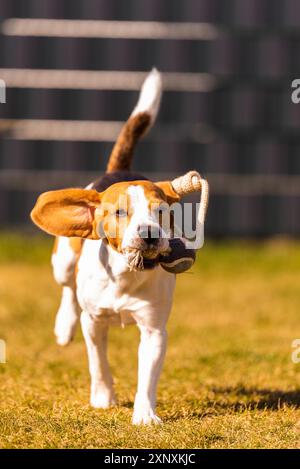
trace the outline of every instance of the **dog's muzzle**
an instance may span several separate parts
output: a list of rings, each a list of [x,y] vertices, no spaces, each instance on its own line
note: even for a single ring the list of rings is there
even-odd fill
[[[158,265],[162,257],[163,256],[169,254],[169,243],[164,243],[163,249],[158,249],[153,243],[149,243],[146,249],[133,248],[129,248],[125,249],[123,253],[125,257],[130,270],[135,271],[139,271],[151,269]],[[158,238],[156,245],[159,245],[160,240]]]

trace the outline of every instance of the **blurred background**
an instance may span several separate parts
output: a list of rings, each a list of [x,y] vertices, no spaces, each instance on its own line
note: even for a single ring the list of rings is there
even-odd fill
[[[145,73],[155,66],[164,73],[164,95],[157,125],[138,147],[134,162],[135,169],[154,179],[168,178],[195,168],[207,177],[211,185],[211,202],[205,233],[212,237],[262,237],[276,235],[298,236],[300,232],[299,200],[300,196],[300,106],[291,102],[291,81],[300,76],[300,2],[296,0],[83,0],[0,0],[0,78],[6,81],[6,104],[0,104],[0,223],[3,228],[18,228],[30,225],[28,215],[38,194],[49,189],[86,184],[103,172],[107,159],[120,127],[133,108]]]

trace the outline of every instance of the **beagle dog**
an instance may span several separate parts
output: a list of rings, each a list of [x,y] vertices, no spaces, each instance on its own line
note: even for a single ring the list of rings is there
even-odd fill
[[[172,222],[167,230],[162,221],[170,206],[180,200],[180,191],[176,191],[169,181],[154,183],[142,176],[129,171],[133,152],[137,142],[154,123],[159,108],[162,86],[161,74],[154,68],[144,82],[137,105],[122,130],[113,148],[104,176],[84,189],[75,188],[46,192],[39,197],[31,215],[32,220],[42,229],[56,237],[52,258],[52,263],[55,280],[62,286],[62,296],[55,323],[55,333],[58,344],[66,345],[72,340],[80,317],[88,355],[91,380],[90,404],[96,408],[107,408],[116,402],[112,378],[107,358],[107,335],[109,325],[135,323],[140,331],[140,342],[138,354],[138,383],[132,420],[133,424],[160,423],[160,419],[156,414],[156,390],[166,350],[167,335],[166,326],[171,308],[176,275],[164,269],[158,261],[169,254]]]

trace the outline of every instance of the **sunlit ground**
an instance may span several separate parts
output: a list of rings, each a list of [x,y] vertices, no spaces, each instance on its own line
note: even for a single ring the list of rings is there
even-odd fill
[[[197,264],[190,272],[179,276],[173,311],[169,323],[169,345],[158,394],[158,414],[165,420],[162,426],[132,427],[130,422],[136,385],[138,333],[135,327],[111,330],[109,354],[119,399],[119,406],[107,411],[94,410],[89,407],[89,379],[85,349],[81,334],[77,334],[75,342],[65,349],[59,348],[55,343],[52,331],[60,290],[53,281],[49,261],[51,242],[49,238],[8,237],[4,234],[0,238],[0,337],[7,342],[7,364],[0,364],[0,448],[268,448],[300,447],[300,365],[291,361],[292,341],[300,336],[300,244],[280,241],[258,244],[252,243],[206,244],[199,254]]]

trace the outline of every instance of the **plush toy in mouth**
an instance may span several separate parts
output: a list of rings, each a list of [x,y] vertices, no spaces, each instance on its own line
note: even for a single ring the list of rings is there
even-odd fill
[[[196,256],[196,252],[194,249],[190,249],[186,247],[184,241],[180,238],[174,238],[169,240],[169,245],[171,249],[170,253],[161,257],[159,262],[162,268],[167,271],[171,273],[177,274],[182,273],[186,271],[191,268],[195,261]]]

